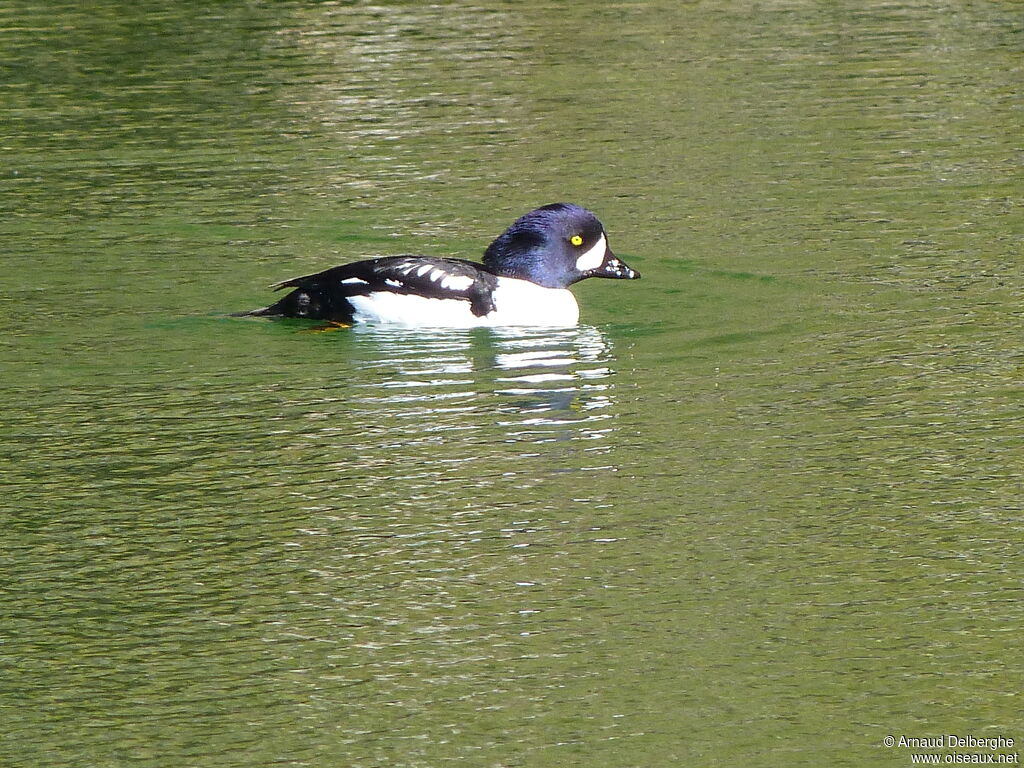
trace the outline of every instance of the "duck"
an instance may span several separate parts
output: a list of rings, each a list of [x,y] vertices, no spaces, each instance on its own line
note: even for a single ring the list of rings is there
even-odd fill
[[[613,254],[603,225],[594,213],[576,204],[557,203],[541,206],[518,218],[486,248],[481,263],[461,259],[411,255],[393,256],[361,260],[275,283],[273,290],[292,289],[273,305],[241,314],[250,316],[316,319],[343,326],[364,323],[463,328],[483,326],[575,326],[579,320],[579,306],[569,286],[591,277],[637,280],[641,275]]]

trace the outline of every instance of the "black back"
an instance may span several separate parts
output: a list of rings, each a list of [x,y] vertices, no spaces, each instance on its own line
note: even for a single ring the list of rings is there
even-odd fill
[[[421,296],[429,298],[467,301],[473,314],[480,317],[494,310],[493,292],[497,284],[497,277],[483,266],[469,261],[418,256],[396,256],[360,261],[331,268],[321,272],[284,281],[275,285],[275,289],[290,288],[294,289],[273,305],[249,314],[263,316],[281,316],[328,320],[345,323],[351,322],[355,310],[348,298],[380,291]]]

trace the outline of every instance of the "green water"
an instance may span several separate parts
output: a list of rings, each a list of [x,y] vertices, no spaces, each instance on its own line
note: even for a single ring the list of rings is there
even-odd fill
[[[915,749],[883,746],[886,735],[1004,737],[1024,742],[1022,338],[1021,157],[1022,8],[1019,2],[517,3],[15,3],[0,9],[0,308],[2,536],[0,547],[0,765],[48,766],[907,766]],[[518,214],[553,200],[578,201],[600,214],[616,252],[645,274],[640,282],[588,281],[576,286],[584,323],[577,330],[428,333],[364,329],[317,332],[304,324],[229,318],[269,301],[268,283],[360,257],[411,252],[474,257]]]

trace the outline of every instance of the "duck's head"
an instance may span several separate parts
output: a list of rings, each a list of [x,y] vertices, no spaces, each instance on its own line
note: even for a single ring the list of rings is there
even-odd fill
[[[566,203],[554,203],[534,210],[519,218],[487,248],[483,261],[490,270],[501,276],[525,279],[548,288],[564,288],[585,278],[598,277],[621,279],[638,279],[640,274],[618,259],[609,248],[603,225],[593,213],[577,205]]]

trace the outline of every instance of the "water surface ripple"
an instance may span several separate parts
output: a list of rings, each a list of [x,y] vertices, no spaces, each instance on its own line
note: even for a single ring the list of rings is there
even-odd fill
[[[446,5],[230,1],[214,4],[20,2],[0,9],[1,229],[0,437],[3,521],[0,644],[3,765],[188,766],[691,765],[890,766],[911,761],[908,750],[884,747],[885,735],[1005,737],[1021,742],[1022,529],[1020,128],[1021,22],[1014,2],[865,2],[671,3]],[[589,280],[575,287],[585,323],[576,329],[422,332],[375,328],[333,329],[228,316],[266,302],[266,284],[352,259],[409,252],[474,258],[516,215],[555,199],[584,203],[602,216],[613,248],[646,275],[637,283]]]

